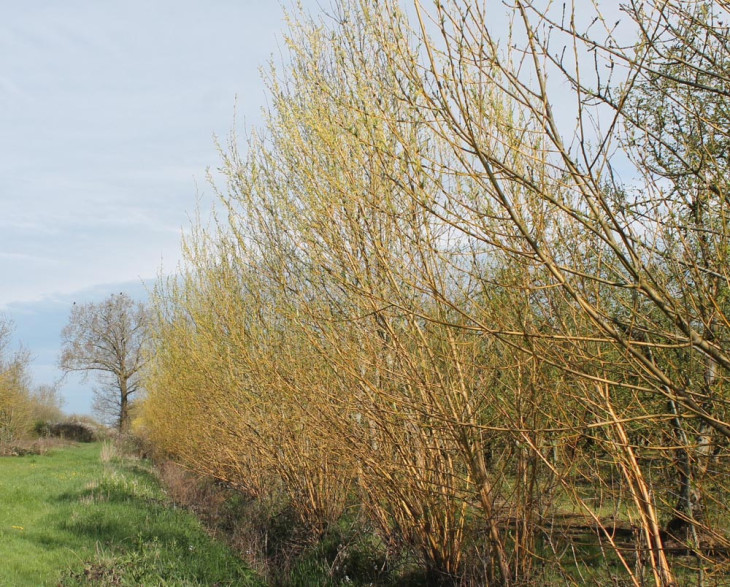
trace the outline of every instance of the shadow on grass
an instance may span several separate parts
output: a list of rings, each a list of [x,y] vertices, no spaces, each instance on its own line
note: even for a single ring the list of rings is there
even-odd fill
[[[169,500],[160,492],[157,479],[149,470],[138,464],[119,463],[105,471],[103,475],[80,490],[67,492],[56,499],[70,505],[72,514],[60,522],[60,528],[75,539],[96,545],[96,556],[86,562],[83,572],[69,571],[59,585],[164,584],[196,584],[243,585],[252,583],[251,574],[239,559],[226,548],[212,541],[192,516],[180,510],[171,509]]]
[[[159,479],[152,469],[146,465],[144,461],[134,460],[129,461],[125,461],[116,465],[115,468],[119,471],[128,473],[137,477],[144,482],[155,486],[159,485]]]
[[[86,484],[84,488],[61,493],[53,500],[58,503],[81,503],[86,505],[106,503],[117,504],[132,504],[138,507],[158,507],[163,508],[169,505],[170,501],[158,490],[159,483],[155,475],[145,468],[139,465],[131,465],[127,466],[120,466],[106,472],[96,480]]]

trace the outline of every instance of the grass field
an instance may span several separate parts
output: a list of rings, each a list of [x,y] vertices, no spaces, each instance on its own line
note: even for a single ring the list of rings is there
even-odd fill
[[[43,456],[0,457],[0,586],[75,585],[257,585],[255,577],[228,548],[211,539],[192,515],[173,506],[160,489],[157,480],[143,461],[114,458],[104,463],[100,458],[101,444],[56,449]]]

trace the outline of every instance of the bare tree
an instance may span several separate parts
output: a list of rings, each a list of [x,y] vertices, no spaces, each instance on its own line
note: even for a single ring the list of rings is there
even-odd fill
[[[146,337],[147,311],[144,305],[131,299],[128,295],[121,293],[112,295],[100,303],[74,304],[67,325],[62,332],[62,349],[59,367],[66,372],[82,372],[86,376],[95,371],[100,387],[95,389],[94,410],[106,419],[115,420],[120,431],[128,430],[129,423],[129,408],[132,398],[141,388],[140,376],[146,362],[144,350]]]

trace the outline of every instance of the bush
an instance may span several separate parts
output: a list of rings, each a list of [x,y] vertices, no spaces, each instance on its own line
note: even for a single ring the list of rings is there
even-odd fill
[[[99,429],[88,422],[84,422],[71,420],[61,422],[47,425],[49,434],[51,436],[62,438],[79,442],[89,443],[98,440],[99,436]]]
[[[33,427],[33,432],[38,438],[43,438],[51,436],[51,429],[52,423],[48,421],[42,420],[36,420]]]

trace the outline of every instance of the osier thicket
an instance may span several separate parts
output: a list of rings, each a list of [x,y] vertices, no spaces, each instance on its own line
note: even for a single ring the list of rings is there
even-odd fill
[[[149,435],[159,448],[201,473],[223,480],[251,497],[282,494],[302,525],[316,537],[354,504],[388,548],[414,551],[434,580],[511,584],[626,580],[633,584],[714,581],[725,572],[729,544],[727,379],[730,368],[728,341],[728,98],[730,75],[727,5],[719,2],[633,1],[611,16],[590,8],[516,1],[502,27],[499,2],[419,2],[404,7],[396,0],[340,0],[320,21],[298,14],[291,25],[287,71],[270,77],[271,108],[265,130],[250,137],[242,153],[234,136],[223,152],[222,214],[213,228],[199,224],[183,245],[187,259],[181,275],[159,285],[155,294],[154,352],[144,413]],[[598,563],[584,544],[597,543]]]

